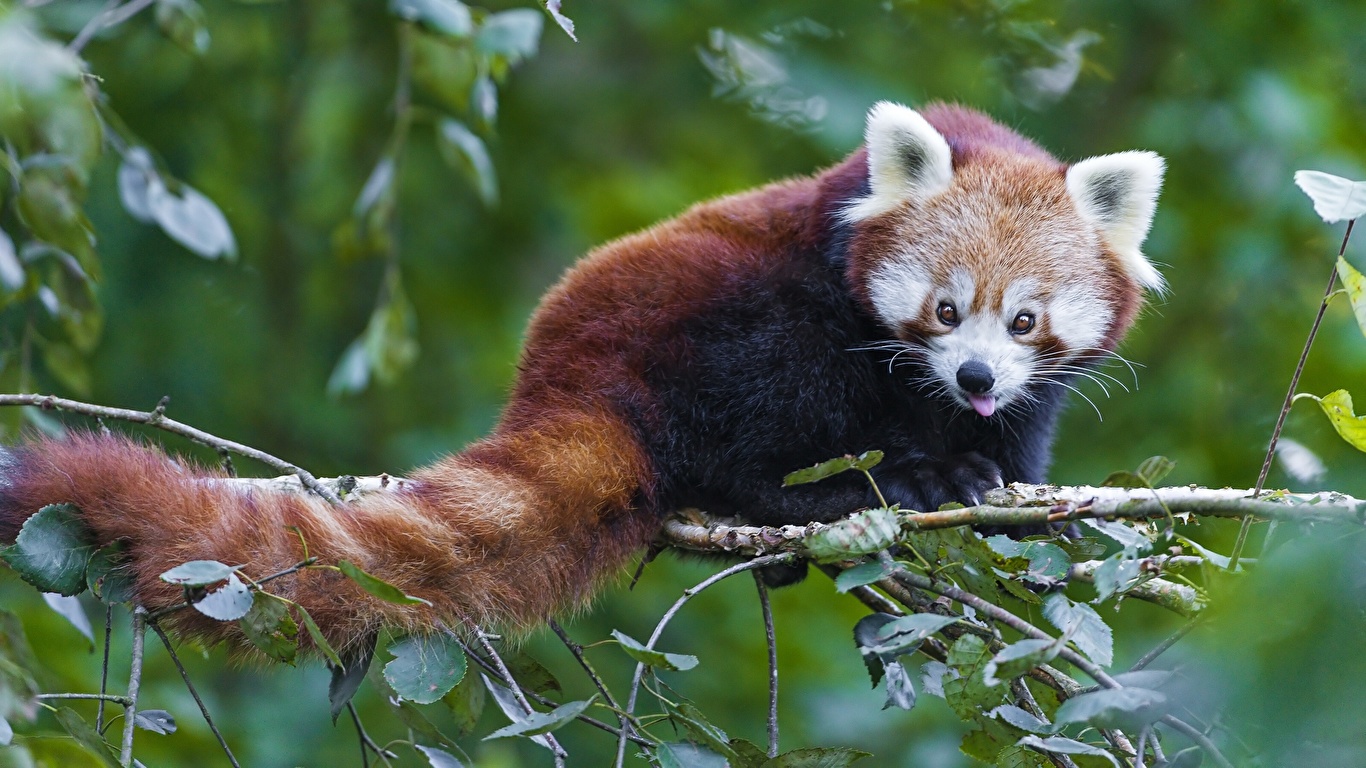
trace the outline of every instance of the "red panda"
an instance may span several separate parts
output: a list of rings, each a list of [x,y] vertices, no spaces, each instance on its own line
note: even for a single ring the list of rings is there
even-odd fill
[[[872,503],[867,485],[849,477],[785,489],[784,474],[836,455],[880,448],[887,458],[873,473],[888,501],[924,511],[953,500],[971,504],[1002,482],[1044,480],[1056,417],[1071,380],[1113,349],[1134,320],[1146,289],[1161,289],[1163,280],[1141,252],[1162,182],[1163,160],[1150,152],[1123,152],[1064,165],[1034,143],[973,110],[940,104],[919,112],[884,101],[868,113],[865,146],[826,171],[699,204],[678,217],[600,247],[574,266],[544,298],[531,321],[511,397],[492,435],[413,473],[405,490],[334,507],[317,498],[241,489],[126,438],[88,434],[26,442],[0,455],[0,540],[13,540],[25,519],[46,503],[72,502],[101,542],[127,540],[137,576],[137,599],[150,609],[177,602],[181,591],[157,579],[166,568],[198,558],[244,565],[257,576],[289,567],[303,556],[296,528],[322,563],[347,560],[431,604],[404,608],[375,600],[335,572],[313,569],[276,582],[282,595],[304,605],[334,643],[346,644],[385,626],[419,631],[468,621],[523,628],[585,601],[658,533],[665,514],[691,506],[768,525],[831,520]],[[192,628],[221,636],[238,631],[232,623]]]

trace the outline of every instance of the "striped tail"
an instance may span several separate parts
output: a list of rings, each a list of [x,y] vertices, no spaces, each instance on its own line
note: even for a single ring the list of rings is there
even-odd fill
[[[214,560],[241,567],[255,579],[289,568],[305,558],[300,536],[321,565],[348,561],[431,605],[397,605],[374,598],[334,569],[309,569],[272,582],[270,590],[305,607],[334,646],[347,647],[384,626],[419,632],[470,621],[510,629],[527,628],[562,610],[580,606],[656,533],[658,518],[637,506],[648,477],[647,465],[629,431],[615,419],[599,414],[552,412],[514,431],[501,430],[465,451],[418,470],[397,492],[370,493],[336,507],[312,495],[269,490],[227,480],[222,472],[190,465],[126,437],[79,432],[63,440],[39,439],[0,453],[0,540],[12,541],[27,518],[47,503],[75,504],[99,544],[127,541],[139,603],[151,611],[183,600],[181,589],[160,581],[159,574],[189,560]],[[236,622],[216,622],[189,610],[176,613],[177,628],[216,640],[240,641]]]

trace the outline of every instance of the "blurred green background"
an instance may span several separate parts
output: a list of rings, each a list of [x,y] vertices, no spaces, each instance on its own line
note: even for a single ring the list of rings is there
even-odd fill
[[[483,129],[502,199],[489,209],[463,174],[442,161],[429,120],[418,115],[397,165],[391,251],[366,254],[339,234],[391,136],[400,32],[384,2],[205,0],[208,51],[197,56],[171,43],[147,13],[92,41],[83,54],[113,110],[165,168],[218,203],[236,235],[238,261],[203,260],[122,209],[114,151],[94,166],[86,209],[99,240],[104,337],[89,357],[89,392],[79,393],[34,364],[32,388],[145,410],[169,394],[173,417],[286,458],[318,474],[400,472],[475,440],[492,426],[514,373],[521,331],[541,292],[592,246],[676,214],[693,202],[832,164],[859,143],[864,110],[876,100],[956,100],[985,110],[1067,159],[1140,147],[1168,158],[1167,182],[1147,251],[1170,281],[1170,293],[1155,300],[1121,351],[1139,367],[1137,391],[1106,398],[1087,385],[1105,419],[1078,401],[1063,419],[1053,480],[1090,483],[1159,452],[1178,462],[1171,483],[1250,486],[1342,233],[1320,222],[1290,177],[1309,167],[1362,179],[1366,91],[1366,5],[1359,2],[914,2],[569,0],[563,10],[577,23],[577,44],[547,19],[538,54],[516,67],[498,89],[496,125]],[[881,711],[883,693],[869,689],[849,631],[863,610],[818,575],[775,596],[782,682],[783,747],[846,744],[877,753],[868,765],[959,766],[959,726],[942,701],[925,696],[915,712]],[[359,764],[350,724],[329,724],[322,669],[235,668],[216,652],[192,670],[245,766]],[[697,598],[666,636],[666,646],[700,655],[699,669],[670,679],[733,735],[762,742],[766,691],[762,628],[751,581],[741,576]],[[411,305],[418,358],[392,384],[330,397],[326,385],[349,344],[363,332],[395,262]],[[662,557],[632,591],[614,589],[568,627],[583,642],[617,628],[641,639],[682,588],[706,576],[714,565]],[[81,690],[97,677],[98,658],[30,589],[4,577],[0,600],[20,611],[57,690]],[[140,733],[138,755],[148,765],[218,765],[212,741],[165,656],[153,649],[146,701],[176,713],[182,730],[166,738]],[[1299,389],[1320,394],[1342,387],[1366,392],[1366,344],[1345,305],[1331,308]],[[1311,404],[1298,405],[1285,433],[1320,456],[1328,472],[1311,484],[1366,496],[1366,459],[1338,440]],[[1118,663],[1134,659],[1177,624],[1153,607],[1131,601],[1117,617]],[[66,42],[101,4],[58,0],[35,10],[45,35]],[[527,744],[469,742],[480,766],[549,765],[547,754]],[[527,648],[561,675],[571,699],[590,692],[553,636],[535,636]],[[574,725],[560,733],[576,764],[603,765],[613,745],[604,734]],[[379,740],[402,733],[372,690],[358,698]],[[1191,535],[1227,553],[1233,527],[1207,523]],[[592,651],[611,682],[630,674],[617,650]],[[29,308],[12,303],[2,316],[11,353]],[[420,79],[413,98],[424,109],[455,109]],[[18,387],[19,354],[8,355],[4,389]],[[1307,487],[1276,468],[1271,486]],[[1360,245],[1347,257],[1366,268]],[[481,733],[501,720],[490,710]]]

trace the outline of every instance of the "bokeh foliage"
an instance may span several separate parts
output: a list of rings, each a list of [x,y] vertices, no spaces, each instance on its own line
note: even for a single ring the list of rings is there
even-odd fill
[[[1141,146],[1167,156],[1168,180],[1148,250],[1171,282],[1122,349],[1140,368],[1138,391],[1100,400],[1103,423],[1084,404],[1068,412],[1057,446],[1054,480],[1091,483],[1156,452],[1177,460],[1170,481],[1250,486],[1340,234],[1322,224],[1290,180],[1300,167],[1366,177],[1360,126],[1366,123],[1366,6],[1356,3],[1031,2],[1019,0],[738,3],[574,2],[563,10],[577,22],[578,44],[547,22],[535,54],[510,71],[444,39],[439,24],[400,25],[387,4],[306,1],[165,3],[92,40],[77,58],[60,50],[103,3],[59,0],[25,11],[0,3],[0,74],[15,81],[48,63],[40,112],[0,91],[0,131],[9,141],[5,183],[0,224],[23,257],[24,281],[0,258],[0,389],[81,393],[98,402],[148,408],[169,393],[176,418],[289,458],[319,474],[400,471],[475,439],[490,427],[513,374],[521,330],[537,298],[580,253],[706,198],[832,163],[858,143],[863,113],[874,100],[956,99],[989,111],[1068,159]],[[1342,720],[1366,678],[1340,651],[1361,634],[1358,536],[1335,542],[1299,541],[1247,584],[1230,584],[1230,618],[1192,639],[1186,666],[1211,669],[1200,689],[1212,710],[1229,701],[1228,724],[1281,765],[1306,737],[1322,748],[1321,765],[1360,765],[1366,738]],[[783,678],[784,746],[837,742],[874,751],[883,764],[962,765],[955,717],[935,699],[910,714],[880,710],[883,694],[869,690],[849,632],[864,610],[835,596],[821,578],[774,594]],[[351,734],[329,723],[322,669],[230,672],[218,655],[192,665],[250,765],[329,765],[357,759]],[[700,596],[671,631],[675,646],[701,658],[686,691],[737,734],[761,742],[765,687],[761,628],[750,585],[736,581]],[[120,196],[120,156],[141,145],[172,195],[198,189],[221,210],[231,230],[236,260],[210,259],[128,212]],[[678,591],[712,566],[666,559],[651,565],[635,591],[615,590],[570,628],[581,641],[604,637],[612,627],[642,637]],[[9,578],[0,586],[63,691],[95,680],[98,664],[79,635]],[[1332,307],[1300,389],[1322,394],[1366,380],[1366,352],[1349,311]],[[143,739],[147,764],[190,764],[213,748],[169,663],[154,657],[148,694],[186,716],[174,737]],[[1286,433],[1320,455],[1329,469],[1316,484],[1366,496],[1362,457],[1337,439],[1312,404],[1297,405]],[[1135,658],[1176,624],[1151,606],[1127,603],[1116,620],[1119,658]],[[540,764],[545,755],[494,742],[470,747],[486,765]],[[338,364],[373,335],[392,356],[369,359],[364,388]],[[567,730],[562,741],[589,765],[609,749],[600,734]],[[528,649],[551,665],[570,664],[552,638],[533,637]],[[1191,535],[1227,552],[1233,526],[1203,525]],[[405,59],[413,76],[408,119],[398,84]],[[392,183],[369,185],[384,158],[393,157]],[[360,697],[383,736],[378,695]],[[61,144],[20,125],[60,126]],[[1281,694],[1298,690],[1288,726]],[[492,12],[528,9],[512,1],[487,3]],[[34,236],[65,252],[23,247]],[[1274,469],[1271,485],[1302,485]],[[1366,267],[1358,245],[1346,257]]]

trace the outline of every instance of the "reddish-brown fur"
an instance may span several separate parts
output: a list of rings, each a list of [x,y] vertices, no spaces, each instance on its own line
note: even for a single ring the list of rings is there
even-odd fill
[[[306,607],[335,644],[354,642],[384,624],[418,631],[469,620],[522,628],[584,601],[657,533],[660,517],[652,498],[655,474],[632,424],[649,430],[657,404],[644,378],[654,362],[686,355],[674,328],[742,286],[740,278],[783,269],[790,250],[821,248],[842,205],[860,193],[867,172],[863,149],[818,176],[790,180],[698,205],[675,219],[606,245],[579,263],[547,294],[531,323],[515,389],[496,432],[461,453],[414,472],[412,489],[400,494],[375,494],[336,508],[314,497],[235,489],[213,470],[188,466],[126,438],[77,433],[64,441],[40,439],[14,449],[14,461],[0,467],[0,540],[12,540],[24,520],[44,504],[67,501],[79,507],[100,542],[130,542],[141,604],[154,609],[180,600],[180,590],[160,582],[159,573],[187,560],[210,559],[240,565],[256,579],[288,567],[304,556],[294,526],[323,564],[346,559],[433,606],[399,607],[373,599],[335,571],[311,570],[275,582],[271,588]],[[974,112],[939,105],[923,113],[949,139],[959,173],[972,173],[973,166],[1013,163],[1021,204],[1037,208],[1039,187],[1063,194],[1061,183],[1037,183],[1064,168],[1039,147]],[[236,626],[180,612],[193,630],[219,638],[237,633]],[[1130,324],[1138,298],[1117,310],[1112,339]],[[869,226],[862,233],[872,254],[891,229]],[[857,285],[862,262],[851,260],[851,283]],[[1137,297],[1128,283],[1112,295]]]

